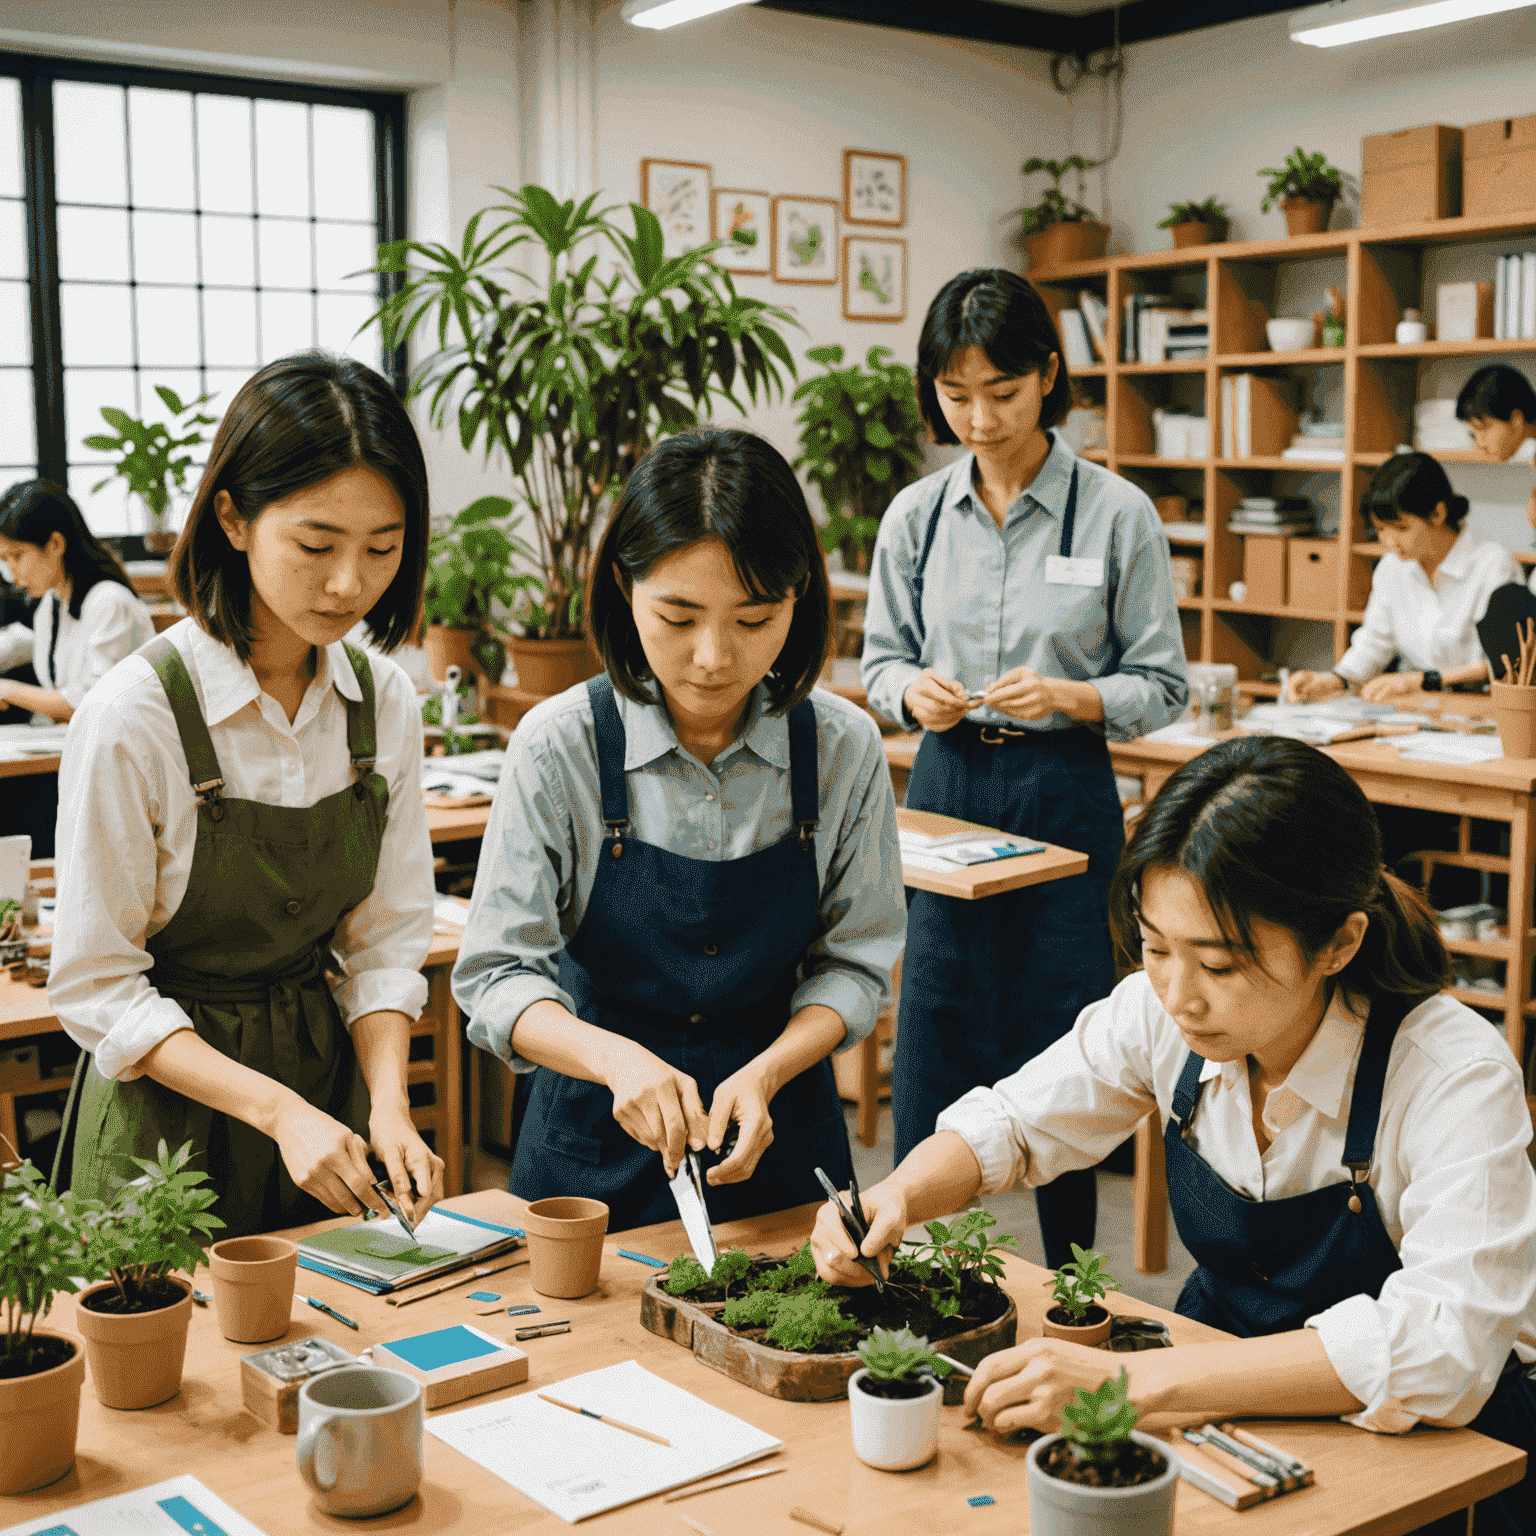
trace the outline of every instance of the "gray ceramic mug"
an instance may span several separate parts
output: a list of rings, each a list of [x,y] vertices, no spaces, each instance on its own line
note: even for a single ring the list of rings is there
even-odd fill
[[[378,1516],[399,1507],[414,1497],[423,1474],[424,1399],[420,1384],[402,1372],[358,1365],[328,1372],[309,1381],[299,1390],[297,1460],[300,1474],[316,1494],[319,1507],[327,1514],[348,1517]]]

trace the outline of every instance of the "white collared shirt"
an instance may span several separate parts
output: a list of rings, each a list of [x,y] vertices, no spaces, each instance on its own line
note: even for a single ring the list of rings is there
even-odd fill
[[[1383,1223],[1402,1263],[1375,1298],[1357,1294],[1309,1318],[1343,1384],[1366,1406],[1350,1422],[1380,1432],[1404,1432],[1420,1420],[1453,1427],[1470,1423],[1489,1396],[1512,1347],[1527,1364],[1536,1360],[1536,1179],[1525,1151],[1533,1135],[1520,1072],[1499,1030],[1444,994],[1409,1012],[1392,1044],[1370,1179]],[[1165,1126],[1188,1048],[1142,971],[1081,1012],[1072,1031],[995,1087],[974,1089],[938,1116],[937,1128],[958,1133],[978,1158],[986,1194],[1020,1183],[1033,1187],[1101,1160],[1154,1108]],[[1269,1092],[1262,1114],[1272,1144],[1261,1154],[1254,1135],[1247,1063],[1206,1064],[1192,1130],[1194,1148],[1224,1183],[1250,1200],[1280,1200],[1349,1180],[1341,1161],[1363,1024],[1337,1000],[1283,1084]]]
[[[147,940],[166,926],[186,895],[196,837],[196,804],[176,723],[162,685],[147,659],[133,655],[116,666],[84,701],[71,722],[61,767],[57,851],[58,901],[48,997],[72,1039],[91,1052],[102,1075],[127,1081],[143,1074],[134,1063],[168,1035],[191,1024],[183,1008],[150,985]],[[372,892],[337,927],[332,945],[346,972],[334,995],[346,1022],[385,1008],[417,1018],[428,996],[421,968],[432,939],[434,894],[431,845],[420,788],[422,733],[416,693],[397,665],[374,654],[378,771],[389,783],[388,809]],[[261,691],[253,670],[188,619],[165,632],[182,655],[209,729],[229,798],[302,808],[345,789],[353,780],[346,734],[346,701],[362,698],[357,679],[340,642],[318,653],[316,672],[291,726],[277,701]]]
[[[1467,666],[1484,658],[1475,626],[1485,613],[1491,593],[1504,584],[1524,582],[1523,573],[1509,550],[1499,543],[1477,542],[1464,527],[1430,582],[1419,562],[1384,553],[1377,563],[1363,621],[1355,632],[1346,653],[1333,670],[1353,683],[1365,683],[1400,655],[1407,670],[1447,670]]]
[[[33,668],[41,688],[58,690],[76,711],[87,694],[120,661],[154,637],[153,620],[148,608],[133,591],[112,580],[94,582],[81,601],[79,619],[70,616],[69,605],[55,592],[48,592],[33,615]],[[55,622],[58,626],[57,642],[52,641]]]

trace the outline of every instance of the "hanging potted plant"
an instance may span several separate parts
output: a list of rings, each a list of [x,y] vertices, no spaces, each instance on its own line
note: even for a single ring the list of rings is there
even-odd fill
[[[825,373],[802,382],[791,397],[805,406],[799,418],[801,454],[794,464],[820,493],[827,518],[820,535],[826,552],[839,551],[844,571],[866,572],[881,516],[895,494],[922,474],[925,431],[917,405],[912,370],[891,359],[891,350],[880,345],[870,348],[864,365],[842,366],[844,351],[838,344],[809,349],[807,359],[824,367]]]
[[[184,405],[174,391],[156,384],[155,391],[171,415],[168,422],[141,422],[115,407],[102,407],[101,413],[115,435],[97,434],[84,438],[85,446],[117,456],[116,469],[91,488],[98,492],[115,478],[125,479],[132,494],[138,497],[145,511],[145,548],[153,554],[164,554],[174,546],[176,535],[170,527],[169,513],[172,496],[184,493],[193,450],[207,441],[200,428],[216,424],[216,419],[200,410],[213,397],[206,393]]]
[[[1072,1243],[1074,1259],[1056,1271],[1053,1286],[1054,1305],[1047,1310],[1044,1320],[1043,1335],[1091,1346],[1097,1345],[1109,1336],[1112,1316],[1098,1301],[1112,1289],[1118,1289],[1118,1281],[1103,1270],[1104,1256],[1093,1250],[1085,1250]]]
[[[1212,196],[1201,202],[1192,201],[1171,203],[1169,215],[1162,220],[1158,227],[1168,229],[1175,249],[1225,241],[1229,231],[1229,216],[1225,205]]]
[[[903,1471],[927,1464],[936,1453],[943,1393],[942,1380],[953,1368],[933,1351],[927,1339],[917,1337],[907,1328],[892,1330],[877,1327],[856,1347],[863,1364],[849,1380],[850,1419],[855,1453],[864,1464],[880,1470]]]
[[[0,1337],[0,1496],[27,1492],[58,1480],[73,1466],[85,1356],[78,1340],[36,1324],[49,1313],[55,1294],[79,1290],[78,1274],[84,1266],[77,1207],[73,1195],[57,1196],[29,1160],[6,1172],[0,1185],[0,1304],[4,1308]]]
[[[188,1169],[193,1143],[187,1142],[173,1155],[161,1139],[156,1160],[133,1158],[143,1176],[123,1186],[111,1202],[83,1202],[87,1274],[107,1278],[79,1294],[75,1320],[84,1339],[96,1394],[105,1407],[125,1409],[146,1408],[167,1400],[179,1391],[192,1301],[190,1281],[170,1275],[175,1268],[190,1274],[207,1259],[197,1239],[226,1224],[208,1211],[218,1198],[203,1172]]]
[[[478,442],[487,458],[505,458],[532,529],[536,581],[521,590],[512,621],[523,632],[508,641],[521,691],[555,692],[596,672],[598,659],[583,638],[583,601],[595,536],[615,492],[656,438],[689,428],[721,400],[738,411],[782,388],[780,366],[794,377],[794,361],[777,327],[794,323],[787,310],[737,293],[729,274],[709,260],[712,245],[666,258],[660,221],[649,210],[631,203],[632,235],[591,197],[564,203],[532,183],[469,218],[459,249],[409,240],[381,245],[377,271],[402,274],[403,282],[377,313],[386,347],[402,346],[420,331],[433,336],[436,347],[414,367],[406,393],[429,397],[429,417],[438,428],[453,422],[465,449]],[[563,679],[531,683],[538,655],[552,653],[566,668]],[[532,255],[527,272],[513,262],[512,254]]]
[[[1070,170],[1078,172],[1078,192],[1083,193],[1082,174],[1099,163],[1074,154],[1061,161],[1032,157],[1020,168],[1025,176],[1043,171],[1051,177],[1053,185],[1044,191],[1039,203],[1014,211],[1021,222],[1019,237],[1026,255],[1030,273],[1076,261],[1096,259],[1104,255],[1111,226],[1093,218],[1091,211],[1078,201],[1068,198],[1061,189],[1061,181]]]
[[[1062,1430],[1035,1441],[1026,1460],[1031,1536],[1076,1536],[1088,1529],[1100,1536],[1172,1536],[1178,1466],[1156,1439],[1134,1429],[1139,1411],[1127,1401],[1128,1375],[1123,1367],[1117,1378],[1106,1379],[1095,1393],[1080,1389],[1062,1410]]]
[[[1334,205],[1342,191],[1342,172],[1329,164],[1321,150],[1310,155],[1297,146],[1281,167],[1261,170],[1257,174],[1270,179],[1260,211],[1266,213],[1278,201],[1286,219],[1288,232],[1292,236],[1326,231]]]

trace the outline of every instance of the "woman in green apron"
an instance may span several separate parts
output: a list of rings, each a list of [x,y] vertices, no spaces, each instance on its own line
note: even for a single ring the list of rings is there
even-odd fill
[[[402,405],[382,376],[348,359],[312,351],[274,362],[245,383],[226,413],[170,565],[172,582],[190,617],[115,667],[77,710],[61,770],[57,919],[49,1000],[83,1051],[57,1165],[85,1195],[105,1195],[137,1172],[130,1159],[191,1139],[221,1198],[215,1209],[234,1236],[382,1206],[367,1160],[371,1148],[413,1216],[442,1195],[442,1164],[412,1127],[406,1089],[409,1028],[428,996],[421,968],[433,933],[431,851],[419,787],[421,739],[415,690],[397,665],[342,640],[362,620],[382,652],[408,637],[420,607],[428,534],[428,495],[421,449]]]

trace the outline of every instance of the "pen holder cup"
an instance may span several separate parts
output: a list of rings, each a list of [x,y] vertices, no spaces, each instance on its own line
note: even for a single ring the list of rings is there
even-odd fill
[[[528,1204],[523,1223],[527,1237],[532,1287],[538,1294],[561,1299],[575,1299],[591,1293],[597,1287],[610,1208],[601,1201],[578,1197],[551,1197]]]
[[[284,1337],[290,1325],[297,1266],[297,1247],[293,1242],[274,1236],[249,1236],[218,1241],[208,1251],[214,1301],[220,1330],[226,1339],[238,1342],[266,1342]]]
[[[378,1516],[405,1505],[416,1493],[423,1474],[424,1407],[421,1384],[399,1371],[360,1366],[339,1368],[306,1382],[299,1392],[296,1456],[299,1473],[314,1492],[318,1506],[326,1514],[351,1518]]]
[[[1490,706],[1498,727],[1503,756],[1507,758],[1536,758],[1536,686],[1522,686],[1494,681],[1490,685]]]

